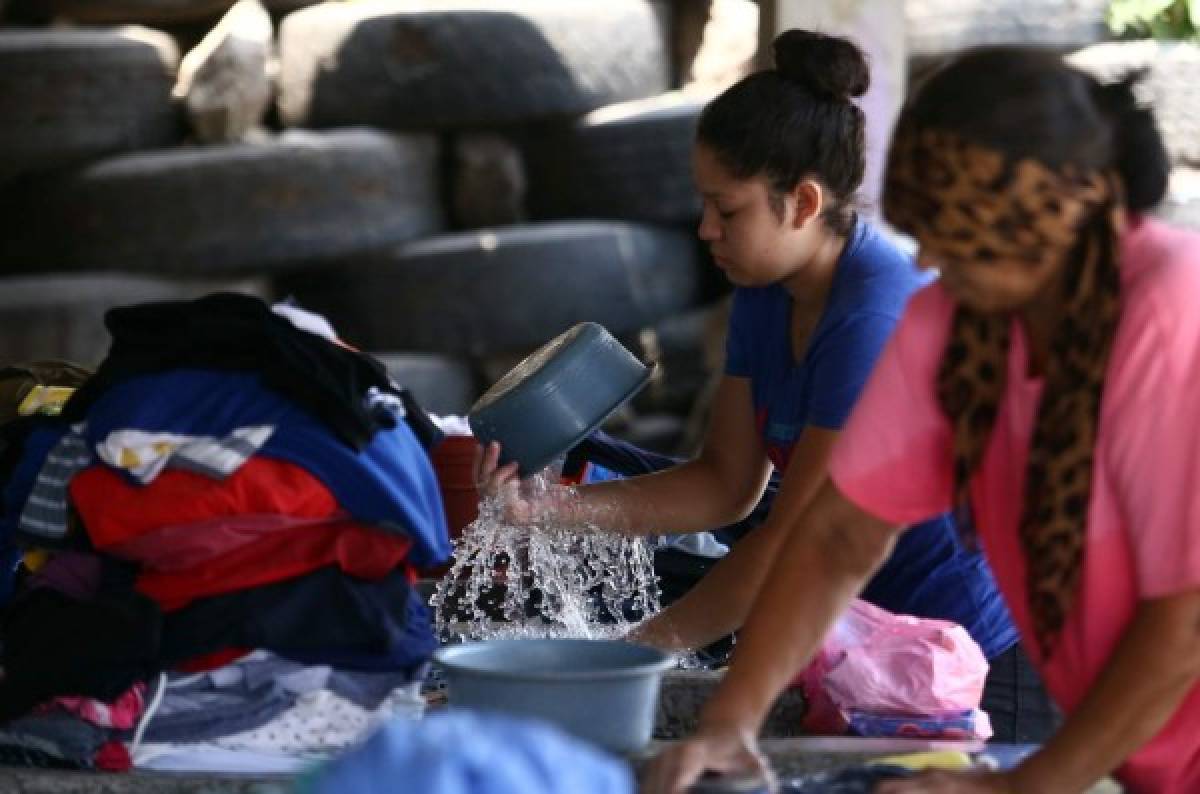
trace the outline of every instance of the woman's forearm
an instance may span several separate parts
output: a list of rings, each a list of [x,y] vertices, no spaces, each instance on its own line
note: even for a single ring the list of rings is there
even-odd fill
[[[631,635],[631,639],[645,642],[667,650],[682,650],[703,647],[738,629],[743,625],[760,588],[782,543],[784,534],[776,523],[769,521],[748,534],[690,590],[680,599],[644,623]]]
[[[794,447],[790,464],[784,476],[766,521],[739,541],[728,555],[679,601],[644,625],[636,634],[639,638],[661,647],[673,650],[701,647],[741,627],[786,538],[791,534],[808,532],[803,518],[818,491],[827,481],[828,460],[837,437],[836,431],[807,427]]]
[[[702,726],[723,726],[755,734],[774,700],[816,652],[828,630],[891,551],[896,530],[866,514],[843,498],[832,484],[826,484],[803,519],[804,531],[790,532],[770,570],[740,634],[730,671],[701,716]]]
[[[1142,603],[1107,664],[1079,706],[1045,748],[1026,761],[1015,773],[1021,791],[1031,794],[1080,792],[1106,775],[1161,730],[1200,677],[1200,592]]]
[[[573,488],[571,497],[564,509],[566,519],[573,523],[593,525],[603,530],[635,535],[700,532],[736,522],[749,513],[762,493],[769,470],[763,467],[761,473],[731,481],[715,466],[702,458],[663,471],[627,479],[607,481]]]
[[[739,520],[749,513],[763,493],[771,468],[755,426],[755,414],[749,378],[724,377],[713,400],[710,423],[700,455],[694,460],[657,473],[580,487],[574,505],[576,523],[589,523],[603,529],[634,535],[647,535],[707,531]]]

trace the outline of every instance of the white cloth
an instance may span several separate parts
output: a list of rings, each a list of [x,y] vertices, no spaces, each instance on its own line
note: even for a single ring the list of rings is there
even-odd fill
[[[676,534],[653,536],[651,544],[654,549],[675,549],[693,555],[713,559],[720,559],[729,553],[729,547],[717,540],[711,531],[697,533]]]
[[[366,709],[328,690],[317,690],[301,695],[293,706],[271,721],[257,728],[206,742],[180,743],[144,743],[131,750],[135,767],[146,769],[201,772],[293,774],[315,762],[331,758],[366,740],[382,725],[394,719],[420,719],[426,703],[420,694],[420,683],[415,683],[394,690],[373,710]]]
[[[270,425],[238,427],[224,438],[153,432],[131,429],[113,431],[95,447],[100,459],[111,467],[127,471],[140,483],[149,484],[168,466],[196,472],[217,479],[224,479],[235,472],[267,442],[276,429]]]
[[[277,303],[272,306],[272,312],[288,320],[294,326],[299,329],[322,337],[330,341],[337,342],[337,335],[336,331],[326,318],[318,314],[287,303]]]
[[[439,416],[430,414],[430,418],[443,434],[449,436],[473,436],[467,417],[458,415]]]
[[[419,684],[394,690],[376,710],[368,710],[327,690],[302,694],[294,706],[275,719],[256,729],[214,740],[213,744],[226,749],[259,753],[278,753],[309,757],[329,757],[366,739],[383,723],[392,718],[421,718],[426,703],[419,693]]]
[[[160,743],[142,743],[133,754],[133,763],[136,768],[163,771],[259,775],[295,775],[303,772],[315,763],[313,759],[278,754],[239,752],[208,744],[181,745]]]

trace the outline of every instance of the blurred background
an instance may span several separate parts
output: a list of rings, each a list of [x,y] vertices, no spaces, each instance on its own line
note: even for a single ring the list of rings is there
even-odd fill
[[[892,121],[908,90],[941,61],[966,47],[1007,42],[1054,48],[1102,75],[1147,68],[1146,99],[1154,103],[1176,165],[1165,216],[1200,227],[1200,0],[604,0],[514,0],[510,2],[230,0],[0,0],[0,363],[56,356],[93,366],[108,350],[102,313],[112,306],[231,290],[293,301],[325,315],[349,343],[381,355],[395,376],[437,414],[463,414],[478,394],[532,349],[580,320],[597,320],[659,368],[655,381],[610,423],[610,431],[659,451],[688,455],[699,441],[714,376],[721,369],[727,287],[695,238],[700,206],[690,181],[692,127],[706,99],[754,68],[775,33],[794,26],[850,35],[871,55],[874,85],[862,102],[868,116],[870,158],[861,211],[875,213],[880,165]]]

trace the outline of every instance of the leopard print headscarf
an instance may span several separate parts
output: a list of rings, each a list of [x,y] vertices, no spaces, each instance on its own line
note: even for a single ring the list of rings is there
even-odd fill
[[[1120,314],[1120,288],[1117,241],[1122,195],[1117,177],[1099,172],[1085,173],[1069,166],[1053,169],[1032,159],[1008,160],[1000,152],[972,144],[945,131],[909,129],[898,131],[889,160],[884,205],[886,218],[944,261],[966,267],[985,267],[994,262],[1020,262],[1037,269],[1066,258],[1068,293],[1064,315],[1052,345],[1027,471],[1020,535],[1027,564],[1027,594],[1040,651],[1050,654],[1074,601],[1080,576],[1098,421],[1107,365]],[[1005,388],[1012,315],[980,313],[958,305],[937,383],[939,401],[954,427],[955,505],[969,515],[969,480],[981,464]]]

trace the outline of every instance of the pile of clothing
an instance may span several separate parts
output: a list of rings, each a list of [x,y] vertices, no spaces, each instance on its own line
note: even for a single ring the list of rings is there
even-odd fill
[[[435,644],[426,605],[414,588],[417,569],[441,563],[451,551],[438,485],[427,453],[441,434],[409,393],[392,382],[379,362],[344,345],[322,319],[289,306],[270,307],[250,296],[220,294],[193,301],[150,304],[112,310],[105,319],[114,340],[109,355],[93,374],[70,367],[29,367],[0,371],[0,591],[3,595],[0,763],[80,768],[125,769],[136,766],[281,772],[347,747],[391,714],[420,712],[419,687]]]

